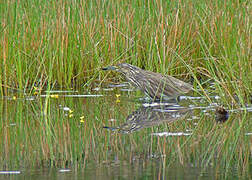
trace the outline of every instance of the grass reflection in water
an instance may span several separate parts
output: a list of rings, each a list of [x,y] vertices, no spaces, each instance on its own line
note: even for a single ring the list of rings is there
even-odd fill
[[[189,104],[182,102],[183,106],[173,105],[149,106],[143,106],[143,104],[129,101],[128,92],[122,92],[120,97],[115,95],[119,92],[106,92],[104,96],[96,97],[72,97],[60,95],[57,99],[49,96],[38,98],[18,98],[14,100],[10,98],[0,100],[1,120],[1,125],[0,133],[2,141],[0,150],[1,158],[0,164],[3,170],[21,166],[30,167],[54,167],[73,168],[74,166],[81,167],[87,167],[90,163],[98,165],[108,163],[113,166],[115,159],[118,164],[125,162],[136,163],[137,159],[147,163],[153,160],[167,163],[165,167],[169,167],[175,163],[184,166],[187,164],[193,164],[198,167],[216,167],[221,164],[225,168],[225,172],[229,172],[230,168],[235,166],[240,172],[247,172],[251,158],[251,136],[247,135],[251,130],[251,123],[247,119],[251,118],[251,114],[234,111],[229,113],[229,118],[227,122],[220,124],[215,122],[215,109],[205,104],[198,104],[197,108],[189,108]],[[155,133],[163,133],[168,132],[173,133],[177,132],[190,133],[190,136],[156,136]],[[120,133],[113,132],[103,129],[103,126],[116,127]],[[194,104],[201,101],[196,99]],[[133,96],[135,92],[129,92]],[[120,102],[116,101],[120,98]]]

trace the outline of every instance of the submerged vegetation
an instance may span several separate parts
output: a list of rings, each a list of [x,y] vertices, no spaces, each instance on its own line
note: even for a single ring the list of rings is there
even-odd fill
[[[251,177],[252,152],[251,129],[252,71],[251,32],[252,28],[251,17],[252,8],[250,0],[202,1],[185,0],[179,1],[117,1],[93,0],[26,1],[4,0],[0,5],[0,58],[2,62],[0,72],[0,124],[0,167],[6,170],[17,167],[80,167],[90,163],[104,166],[119,163],[123,165],[124,161],[142,167],[159,161],[158,167],[163,171],[168,166],[176,164],[199,168],[214,167],[218,178],[218,170],[228,174],[235,169],[236,176]],[[193,103],[184,105],[191,108],[188,115],[186,110],[176,114],[151,113],[152,122],[148,122],[149,114],[153,107],[146,108],[140,103],[128,100],[131,94],[135,95],[139,92],[129,92],[117,91],[112,93],[104,92],[100,96],[89,98],[79,98],[68,96],[68,92],[60,94],[52,93],[51,89],[70,90],[72,94],[101,87],[102,83],[120,81],[114,74],[102,71],[101,68],[123,62],[131,64],[147,70],[173,76],[186,82],[190,82],[197,91],[197,98],[192,99]],[[155,136],[159,132],[183,132],[185,136],[177,137]],[[162,114],[164,121],[173,123],[160,125],[156,120],[155,114]],[[212,109],[214,103],[223,106],[216,115]],[[127,135],[109,131],[109,127],[124,132],[135,132]],[[154,174],[161,174],[158,169],[154,168]],[[216,124],[215,115],[219,119],[225,117]],[[136,129],[126,129],[132,126]],[[151,126],[156,123],[160,126]],[[97,93],[93,90],[91,95]]]
[[[108,78],[107,74],[100,71],[101,67],[122,62],[127,62],[148,70],[176,76],[182,79],[192,80],[194,84],[202,89],[212,82],[213,89],[210,91],[220,95],[224,103],[231,104],[239,103],[243,104],[251,98],[252,63],[251,56],[251,1],[209,1],[205,2],[188,0],[182,1],[63,1],[12,1],[3,1],[0,6],[1,15],[0,20],[0,57],[3,61],[0,76],[1,85],[0,90],[2,95],[7,93],[8,88],[17,89],[23,91],[35,85],[46,88],[48,84],[60,87],[89,88],[89,85],[98,80],[103,81]]]

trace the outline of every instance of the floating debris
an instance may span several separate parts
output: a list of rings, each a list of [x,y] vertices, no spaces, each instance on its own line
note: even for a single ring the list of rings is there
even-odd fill
[[[92,89],[94,90],[92,91],[100,91],[101,88],[97,87]]]
[[[177,132],[163,132],[159,133],[153,133],[150,135],[160,136],[160,137],[164,136],[168,137],[166,136],[189,136],[193,134],[191,133]]]
[[[62,173],[66,172],[70,172],[72,170],[68,169],[61,169],[58,171]]]
[[[20,171],[0,171],[0,174],[20,174],[22,172]]]
[[[216,122],[220,123],[224,123],[226,120],[227,122],[227,120],[229,116],[228,112],[222,107],[217,107],[215,113],[215,118]]]
[[[62,107],[63,111],[68,111],[72,110],[68,107],[63,107],[63,109]]]

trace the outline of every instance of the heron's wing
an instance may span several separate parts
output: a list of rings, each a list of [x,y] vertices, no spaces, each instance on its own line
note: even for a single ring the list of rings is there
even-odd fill
[[[168,92],[172,92],[170,93],[173,94],[176,92],[179,94],[184,93],[186,93],[193,89],[193,86],[190,84],[182,81],[178,79],[171,76],[165,76],[159,73],[150,72],[149,70],[148,75],[149,73],[149,78],[147,79],[151,79],[151,81],[156,83],[156,87],[159,87],[164,89],[164,91]]]

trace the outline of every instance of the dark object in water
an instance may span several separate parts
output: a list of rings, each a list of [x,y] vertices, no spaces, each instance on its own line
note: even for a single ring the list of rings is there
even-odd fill
[[[229,117],[229,115],[227,111],[222,107],[217,107],[215,113],[215,118],[216,122],[220,123],[224,123]]]
[[[157,126],[163,123],[171,123],[178,120],[183,118],[192,111],[191,110],[191,109],[179,106],[180,107],[174,106],[170,106],[164,105],[166,106],[160,105],[162,106],[142,107],[128,115],[128,116],[125,123],[117,127],[110,127],[106,126],[102,128],[104,128],[121,133],[125,134],[132,133],[141,129],[144,128],[150,127]]]
[[[119,72],[123,74],[128,81],[134,86],[138,88],[154,100],[161,100],[165,98],[165,97],[172,98],[176,98],[180,95],[187,93],[191,90],[193,90],[193,86],[171,76],[165,76],[159,73],[156,73],[149,71],[144,70],[132,65],[126,63],[122,63],[115,66],[110,66],[102,69],[105,70],[114,70]]]

